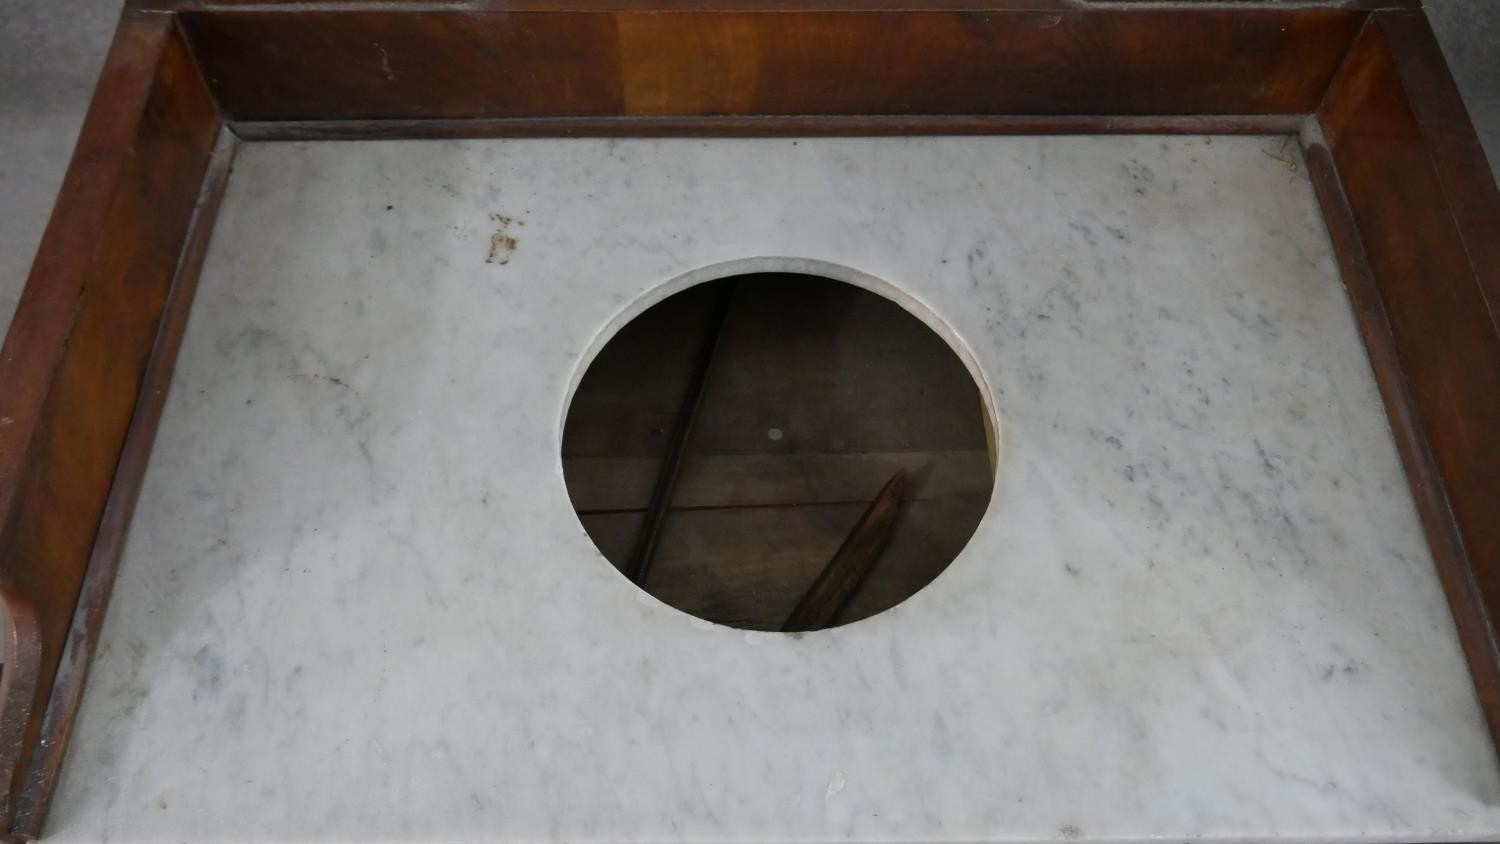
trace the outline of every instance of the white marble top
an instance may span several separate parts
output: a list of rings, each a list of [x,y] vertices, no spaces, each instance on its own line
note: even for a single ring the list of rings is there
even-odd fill
[[[1281,138],[1010,138],[253,144],[242,151],[215,235],[50,826],[55,840],[416,839],[733,842],[1199,838],[1306,839],[1477,838],[1500,834],[1500,775],[1298,151]],[[632,587],[596,553],[570,508],[558,459],[563,408],[584,361],[614,326],[691,280],[755,268],[812,269],[896,295],[954,341],[985,383],[1001,423],[997,494],[969,547],[931,586],[892,611],[846,627],[794,637],[721,628],[671,610]],[[487,262],[500,215],[518,244],[506,263]]]

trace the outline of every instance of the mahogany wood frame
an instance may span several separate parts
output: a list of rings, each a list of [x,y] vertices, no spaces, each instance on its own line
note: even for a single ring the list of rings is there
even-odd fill
[[[0,705],[0,831],[16,840],[39,836],[80,698],[221,192],[240,140],[473,136],[1124,133],[1296,133],[1301,142],[1485,715],[1500,735],[1500,322],[1500,195],[1427,21],[1415,0],[1250,3],[1017,0],[133,0],[123,14],[63,187],[0,355],[0,593],[8,609]]]

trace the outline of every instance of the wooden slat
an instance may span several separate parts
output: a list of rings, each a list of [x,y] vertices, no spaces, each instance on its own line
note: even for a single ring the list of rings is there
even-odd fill
[[[784,632],[807,632],[836,626],[841,615],[869,578],[888,542],[901,506],[907,477],[899,472],[891,478],[857,521],[842,544],[805,592],[780,629]]]
[[[714,621],[778,630],[877,492],[898,471],[909,475],[905,504],[922,506],[910,525],[903,508],[900,529],[923,535],[889,566],[882,556],[869,597],[862,589],[844,620],[854,620],[890,607],[919,588],[944,567],[976,527],[994,485],[981,399],[971,375],[939,335],[891,301],[851,285],[803,275],[763,273],[739,277],[715,355],[714,371],[707,387],[645,589],[670,603]],[[572,502],[611,561],[628,572],[629,543],[651,498],[662,450],[719,295],[715,285],[705,285],[671,296],[624,325],[590,364],[571,402],[563,436],[564,473]]]
[[[9,829],[20,779],[39,737],[42,719],[93,543],[219,122],[209,90],[168,19],[127,14],[116,36],[54,212],[0,356],[0,590],[6,603],[9,625],[0,698],[0,775],[5,778],[4,828]]]
[[[1471,127],[1421,16],[1383,12],[1363,31],[1318,113],[1322,137],[1312,136],[1309,153],[1344,273],[1370,347],[1436,561],[1492,733],[1500,735],[1500,646],[1494,628],[1500,609],[1500,391],[1500,340],[1495,311],[1496,245],[1479,242],[1493,236],[1500,203]],[[1318,163],[1323,156],[1337,169],[1338,185],[1333,185]]]
[[[1454,225],[1463,243],[1493,324],[1500,328],[1500,212],[1500,191],[1476,131],[1471,124],[1460,93],[1444,61],[1435,36],[1425,16],[1417,14],[1391,14],[1378,17],[1379,26],[1393,53],[1397,73],[1408,91],[1420,93],[1408,99],[1414,117],[1424,129],[1422,136],[1435,176],[1442,187]]]
[[[718,353],[718,364],[695,429],[692,455],[953,451],[985,448],[984,416],[973,378],[940,337],[891,301],[849,286],[792,275],[763,275],[742,283]],[[669,300],[625,326],[591,364],[573,399],[564,433],[563,456],[653,456],[662,455],[692,363],[692,356],[712,302],[711,290],[694,289]]]
[[[893,474],[901,470],[913,479],[906,500],[988,494],[994,484],[986,451],[982,449],[948,452],[894,452],[847,454],[735,455],[693,455],[685,461],[673,501],[675,509],[747,507],[800,504],[857,503]],[[564,471],[574,508],[586,513],[645,509],[659,459],[651,457],[575,457],[563,459]]]
[[[675,490],[709,378],[712,374],[727,317],[734,303],[736,282],[731,279],[710,285],[715,300],[704,328],[704,335],[698,346],[686,387],[659,463],[642,526],[623,571],[637,584],[644,583],[649,575],[651,563],[663,523],[672,505]]]
[[[868,505],[865,501],[828,505],[675,511],[670,514],[647,587],[658,599],[688,613],[749,629],[778,630],[807,588],[837,550]],[[841,617],[842,624],[865,618],[895,606],[939,575],[966,544],[987,505],[988,495],[906,502],[879,565]],[[582,516],[584,526],[603,554],[612,561],[624,560],[641,517],[640,513],[613,513]]]
[[[12,834],[24,838],[37,838],[41,835],[78,711],[93,654],[97,648],[103,622],[166,397],[213,226],[227,184],[237,142],[227,130],[221,129],[170,289],[168,302],[158,327],[157,336],[90,557],[42,727],[42,740],[22,780]]]
[[[181,13],[185,26],[229,116],[238,121],[470,119],[648,115],[1146,115],[1307,113],[1315,107],[1367,12],[1353,10],[1276,8],[816,11],[542,11],[404,10],[400,5],[343,12],[336,6],[303,11],[206,11]]]

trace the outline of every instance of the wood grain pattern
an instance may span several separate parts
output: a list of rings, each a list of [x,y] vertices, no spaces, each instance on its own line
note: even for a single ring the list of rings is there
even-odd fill
[[[1367,13],[1353,10],[1274,8],[834,11],[791,8],[778,11],[406,11],[399,6],[351,11],[321,6],[309,11],[191,11],[180,16],[229,119],[240,121],[479,119],[683,115],[1143,115],[1307,113],[1315,107]]]
[[[940,337],[893,302],[846,285],[795,275],[768,274],[746,277],[725,330],[719,355],[724,363],[712,378],[694,435],[693,456],[739,454],[822,454],[983,449],[985,444],[984,417],[972,377]],[[564,457],[635,457],[663,455],[693,359],[680,350],[697,347],[713,301],[710,289],[695,288],[664,301],[624,327],[589,367],[577,390],[564,432]],[[766,436],[773,426],[785,434],[779,441]],[[659,373],[661,378],[641,379],[641,372]]]
[[[823,629],[834,625],[873,571],[888,543],[896,522],[906,484],[905,473],[897,472],[886,484],[857,521],[847,537],[792,610],[781,627],[782,632],[803,632]]]
[[[0,589],[8,614],[0,711],[0,776],[4,777],[3,829],[11,829],[18,789],[41,734],[42,721],[106,499],[219,123],[213,99],[168,19],[127,16],[120,25],[60,195],[0,357],[0,499]]]
[[[722,508],[675,511],[657,555],[652,593],[657,599],[684,612],[746,629],[773,631],[780,629],[789,612],[868,506],[866,500],[839,504],[770,506],[745,509]],[[902,502],[900,517],[880,562],[840,619],[846,623],[874,615],[907,600],[920,600],[919,591],[940,575],[961,551],[988,502],[988,495],[927,498],[916,488],[916,499]],[[590,514],[581,518],[589,536],[606,556],[626,554],[642,514],[638,512]],[[704,553],[715,548],[712,565]]]
[[[607,559],[630,576],[630,546],[619,531],[639,527],[658,499],[652,489],[685,393],[695,381],[694,351],[705,343],[704,325],[716,325],[725,285],[734,285],[733,303],[719,335],[713,365],[664,527],[646,590],[672,604],[713,621],[776,631],[826,566],[876,492],[897,472],[909,480],[903,508],[921,505],[913,522],[903,517],[897,535],[923,538],[882,563],[842,620],[855,620],[893,606],[935,577],[973,534],[994,487],[979,390],[962,363],[940,337],[896,303],[852,285],[799,274],[758,273],[689,288],[654,305],[621,328],[589,365],[570,403],[563,435],[564,475],[572,503]]]
[[[573,116],[617,114],[622,99],[614,22],[612,15],[544,12],[513,14],[367,12],[320,12],[186,13],[180,17],[219,101],[231,118],[243,120],[458,118],[563,114]]]
[[[1320,129],[1309,138],[1309,155],[1346,281],[1362,325],[1434,555],[1492,734],[1500,735],[1500,648],[1494,626],[1500,603],[1500,413],[1500,332],[1497,320],[1495,232],[1500,206],[1489,171],[1423,18],[1403,13],[1380,14],[1365,28],[1317,115]]]
[[[96,537],[42,726],[42,739],[21,784],[12,835],[35,839],[41,834],[79,708],[92,656],[98,645],[104,617],[163,408],[215,218],[224,193],[237,144],[233,135],[221,129],[174,275],[166,305]]]
[[[1418,125],[1423,127],[1422,139],[1477,282],[1488,307],[1492,323],[1500,327],[1500,212],[1500,191],[1478,136],[1468,119],[1459,90],[1447,68],[1434,33],[1424,16],[1415,14],[1387,14],[1375,19],[1395,58],[1395,69],[1405,89],[1410,92],[1409,103]]]
[[[673,500],[674,510],[774,506],[795,502],[806,505],[860,502],[896,471],[905,472],[913,481],[905,500],[924,500],[954,496],[987,496],[994,485],[985,449],[960,451],[871,452],[852,454],[764,454],[692,455],[685,460]],[[566,457],[562,462],[574,508],[584,515],[646,509],[659,460],[647,457]]]
[[[712,373],[724,326],[734,299],[734,281],[716,285],[716,300],[710,312],[686,388],[663,455],[660,460],[640,531],[623,571],[637,585],[645,583],[649,575],[651,563],[667,514],[671,508],[682,464],[703,399],[708,380]],[[652,372],[636,373],[642,380],[651,378]]]

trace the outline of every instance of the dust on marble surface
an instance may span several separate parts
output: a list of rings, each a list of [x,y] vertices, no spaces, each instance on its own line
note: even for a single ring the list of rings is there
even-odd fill
[[[248,145],[221,212],[51,824],[54,839],[289,838],[568,840],[1386,839],[1491,835],[1500,830],[1500,775],[1304,169],[1282,138],[1007,138],[577,140]],[[818,634],[748,636],[677,614],[627,584],[593,549],[567,502],[557,450],[570,385],[604,333],[683,283],[757,269],[815,272],[875,287],[930,321],[975,369],[1000,416],[998,491],[971,544],[934,584],[887,614]],[[485,263],[498,220],[526,208],[526,242],[503,265]]]

